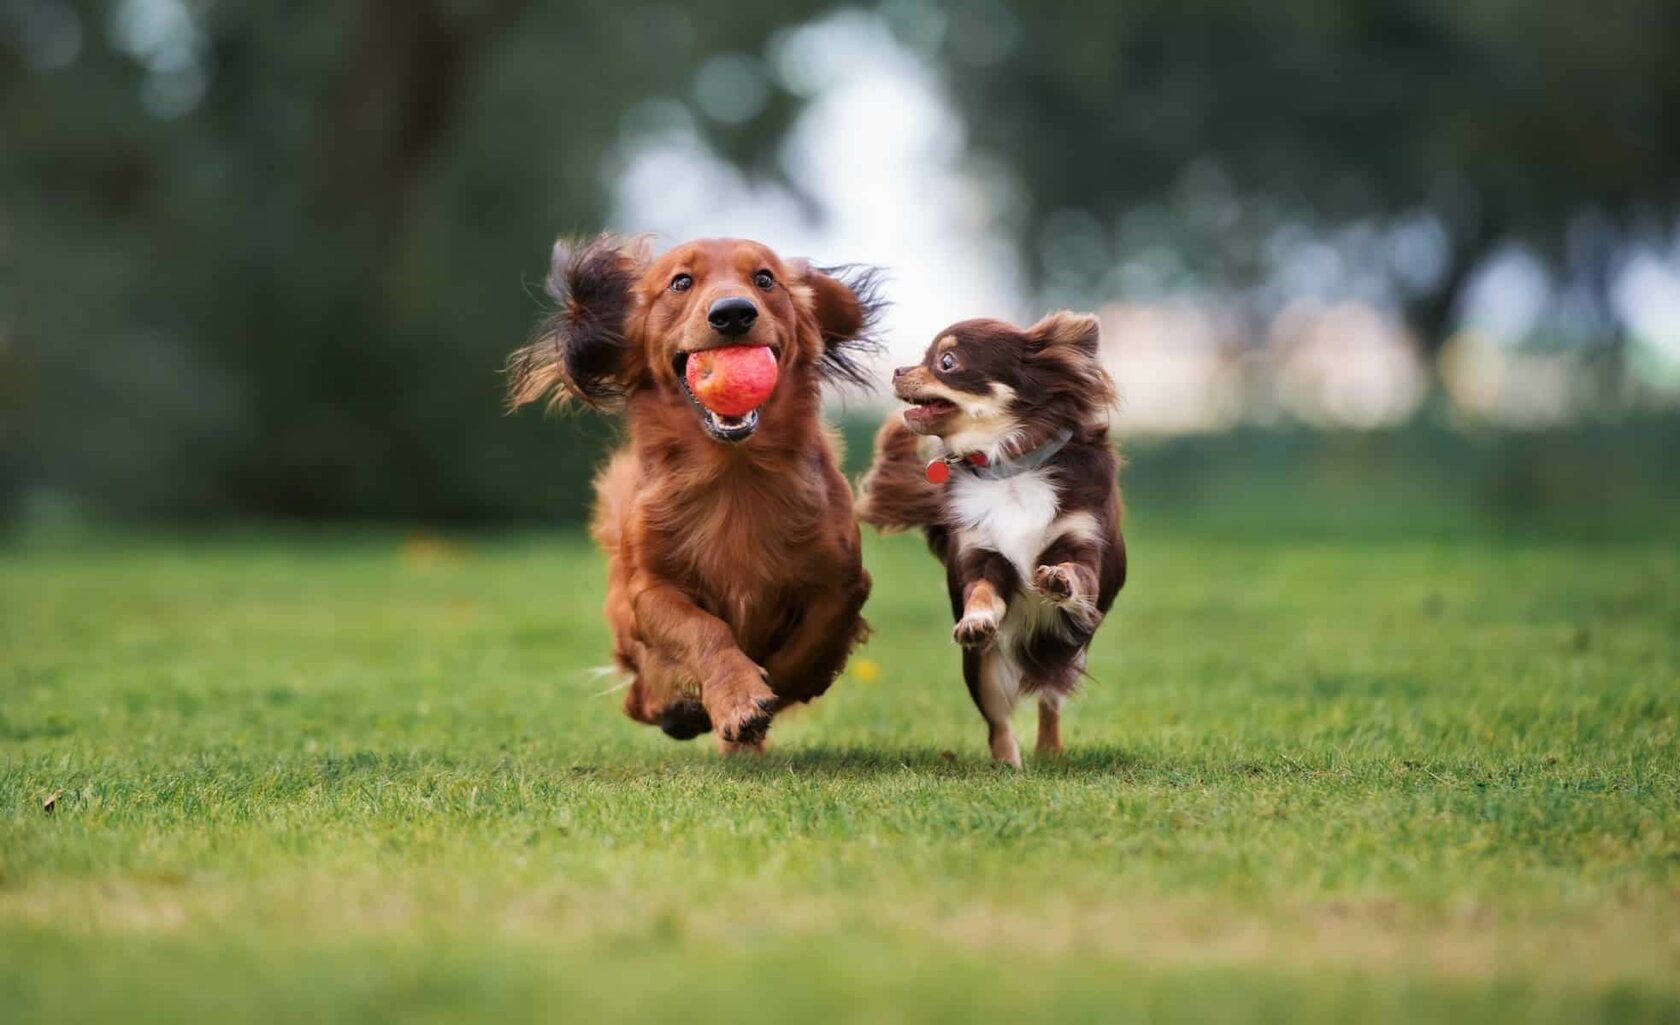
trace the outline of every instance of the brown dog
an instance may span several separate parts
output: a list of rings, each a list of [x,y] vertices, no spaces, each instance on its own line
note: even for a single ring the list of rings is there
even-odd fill
[[[966,320],[942,331],[919,364],[894,371],[895,393],[912,407],[888,420],[878,435],[875,462],[863,484],[859,518],[884,530],[920,528],[936,556],[944,563],[965,683],[988,726],[990,752],[999,760],[1021,764],[1008,716],[1022,695],[1037,696],[1039,753],[1061,751],[1060,714],[1064,700],[1083,677],[1088,645],[1126,579],[1126,549],[1121,530],[1122,503],[1116,480],[1118,461],[1108,435],[1108,413],[1116,392],[1098,360],[1098,323],[1094,317],[1063,312],[1023,330],[992,320]]]
[[[723,749],[760,748],[774,713],[791,702],[808,702],[826,691],[867,628],[859,613],[870,590],[848,488],[819,415],[819,388],[826,379],[864,383],[856,357],[874,342],[870,331],[880,306],[873,271],[826,271],[781,258],[760,243],[729,239],[695,240],[653,259],[642,244],[606,237],[576,245],[557,244],[546,288],[559,307],[508,365],[512,407],[543,398],[625,412],[630,437],[597,478],[592,534],[608,558],[607,610],[617,664],[633,677],[623,708],[630,717],[684,740],[716,728]],[[697,351],[735,345],[770,346],[779,369],[776,387],[758,408],[734,417],[713,412],[692,396],[683,377],[687,359]]]

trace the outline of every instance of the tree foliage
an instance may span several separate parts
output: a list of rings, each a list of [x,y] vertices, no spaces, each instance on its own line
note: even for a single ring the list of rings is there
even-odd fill
[[[609,207],[604,170],[617,151],[626,115],[648,99],[687,96],[698,63],[718,51],[758,52],[774,28],[811,12],[799,4],[739,3],[704,15],[683,5],[540,5],[521,0],[366,0],[305,7],[239,2],[194,5],[188,53],[209,83],[191,111],[167,110],[183,56],[121,21],[131,3],[0,0],[0,173],[8,315],[0,309],[0,359],[9,361],[5,483],[127,514],[403,517],[454,520],[578,514],[602,424],[565,432],[501,413],[498,368],[537,314],[536,288],[555,234],[599,230]],[[716,138],[738,160],[758,159],[782,134],[793,107],[785,101]],[[42,11],[70,12],[81,42],[72,62],[42,67]]]
[[[1069,276],[1088,289],[1132,247],[1161,244],[1186,264],[1186,280],[1216,287],[1252,285],[1264,269],[1264,247],[1284,227],[1326,230],[1358,222],[1382,226],[1424,217],[1445,236],[1429,267],[1394,267],[1398,294],[1426,349],[1438,348],[1469,274],[1502,242],[1520,240],[1605,294],[1610,269],[1632,233],[1667,224],[1680,208],[1680,6],[1663,0],[1527,3],[1510,0],[1287,0],[1263,5],[1224,0],[1140,0],[1124,3],[929,0],[889,5],[902,34],[925,47],[944,70],[977,149],[1011,169],[1021,182],[1017,229],[1042,283]],[[1082,214],[1096,224],[1098,259],[1059,259],[1058,246]]]

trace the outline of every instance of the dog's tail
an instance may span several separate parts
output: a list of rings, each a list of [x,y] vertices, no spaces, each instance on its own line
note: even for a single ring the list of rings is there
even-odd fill
[[[925,478],[925,467],[934,454],[935,442],[910,431],[897,414],[889,417],[876,436],[874,462],[860,483],[856,510],[859,519],[885,533],[938,525],[942,519],[944,504],[941,488]]]

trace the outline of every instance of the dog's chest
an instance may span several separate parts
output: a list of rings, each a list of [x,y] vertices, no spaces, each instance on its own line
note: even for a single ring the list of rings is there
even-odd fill
[[[966,474],[954,477],[951,482],[950,507],[958,529],[959,542],[965,547],[979,547],[998,552],[1010,561],[1024,581],[1030,580],[1037,557],[1050,541],[1050,530],[1057,517],[1058,497],[1048,469],[1041,468],[1005,478],[992,480]]]
[[[797,592],[813,580],[833,580],[841,574],[833,545],[811,528],[795,529],[794,524],[822,524],[819,516],[779,495],[781,501],[748,489],[733,489],[714,494],[708,502],[689,501],[662,523],[655,566],[661,577],[678,582],[698,606],[726,621],[745,645],[753,628],[769,629],[782,619],[790,592]]]

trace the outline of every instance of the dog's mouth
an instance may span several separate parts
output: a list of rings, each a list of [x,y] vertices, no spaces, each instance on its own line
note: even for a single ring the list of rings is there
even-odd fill
[[[958,412],[958,405],[946,399],[937,397],[903,397],[912,404],[904,413],[905,422],[911,429],[924,433],[948,417]]]
[[[690,353],[678,352],[671,362],[678,382],[684,394],[699,415],[703,427],[713,439],[728,443],[738,443],[750,437],[758,427],[763,406],[756,407],[742,414],[732,416],[720,413],[709,408],[694,395],[687,382],[686,371]],[[772,351],[779,355],[779,350],[772,346]]]

